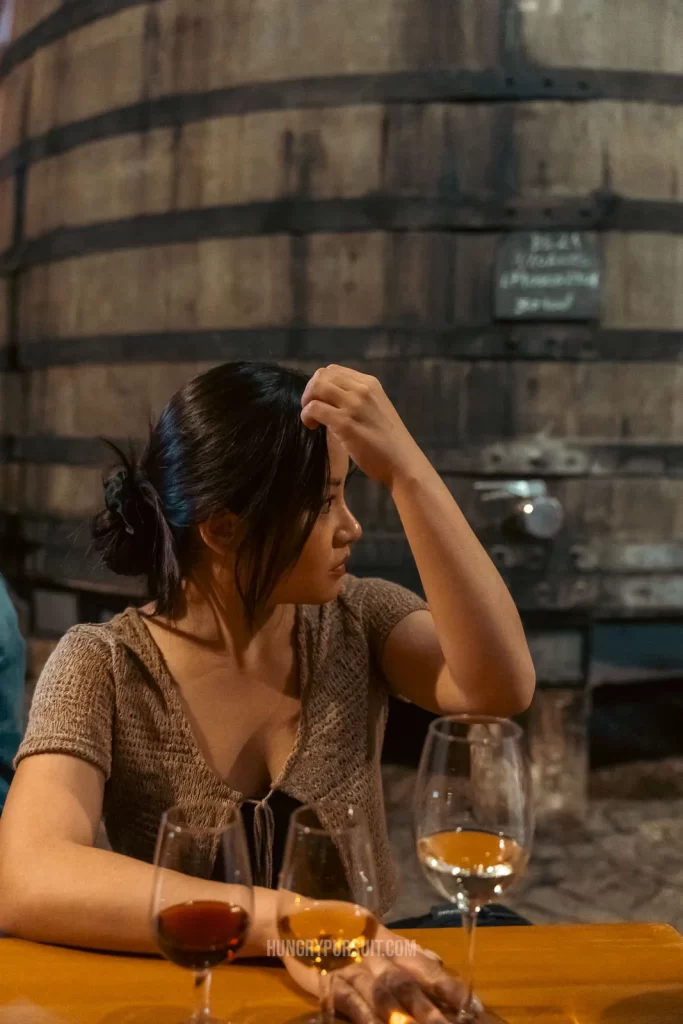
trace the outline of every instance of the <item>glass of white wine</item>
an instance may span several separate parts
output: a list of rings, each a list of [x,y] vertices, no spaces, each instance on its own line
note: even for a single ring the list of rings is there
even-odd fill
[[[456,906],[461,913],[468,944],[467,968],[463,974],[468,994],[457,1020],[462,1023],[476,1020],[477,1008],[472,996],[474,937],[477,914],[481,908],[503,894],[524,874],[529,858],[533,834],[533,806],[529,768],[522,741],[522,730],[512,721],[492,717],[460,715],[436,719],[431,723],[421,757],[415,794],[414,816],[418,857],[427,879],[441,896]]]
[[[286,954],[320,973],[320,1011],[315,1024],[328,1024],[333,1020],[332,979],[333,972],[361,959],[368,943],[372,941],[377,931],[378,894],[370,835],[366,818],[358,808],[349,807],[336,828],[325,828],[314,806],[302,806],[291,816],[278,890],[278,929]]]

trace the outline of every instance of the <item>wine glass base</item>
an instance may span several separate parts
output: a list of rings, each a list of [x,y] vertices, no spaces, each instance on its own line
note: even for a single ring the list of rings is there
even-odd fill
[[[211,1014],[205,1014],[198,1011],[183,1019],[182,1024],[230,1024],[228,1019],[221,1017],[217,1017]]]
[[[486,1015],[485,1008],[479,999],[474,995],[471,1001],[469,1007],[462,1009],[456,1013],[444,1012],[444,1015],[450,1024],[485,1024],[489,1019]]]
[[[287,1024],[334,1024],[335,1018],[330,1019],[325,1017],[318,1011],[310,1011],[287,1020]]]

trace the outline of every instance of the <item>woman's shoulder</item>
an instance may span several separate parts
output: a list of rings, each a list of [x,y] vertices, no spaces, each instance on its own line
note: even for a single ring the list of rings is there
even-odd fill
[[[356,629],[362,632],[370,646],[379,654],[390,632],[405,616],[414,612],[428,609],[428,605],[422,597],[402,584],[377,577],[358,577],[348,573],[344,578],[341,590],[336,600],[330,603],[329,614],[331,618],[343,621],[348,626],[352,622]]]
[[[61,638],[43,668],[34,691],[26,733],[15,759],[15,765],[30,755],[44,753],[61,753],[81,758],[99,767],[108,779],[111,768],[112,735],[118,691],[117,680],[121,671],[118,653],[126,642],[135,637],[135,612],[128,609],[106,623],[81,623],[70,628]]]
[[[348,573],[344,578],[341,591],[335,603],[339,611],[353,614],[368,626],[379,615],[389,615],[402,612],[406,613],[427,608],[427,604],[421,596],[400,583],[377,577],[358,577]]]
[[[55,647],[43,670],[43,676],[48,677],[73,669],[77,669],[82,679],[97,678],[104,670],[112,670],[118,651],[123,647],[140,647],[144,641],[144,636],[139,630],[137,610],[131,606],[104,622],[87,622],[74,625],[65,632]]]

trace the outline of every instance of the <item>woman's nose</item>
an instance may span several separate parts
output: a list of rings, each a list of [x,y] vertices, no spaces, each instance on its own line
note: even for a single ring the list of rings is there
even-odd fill
[[[343,526],[343,532],[348,535],[349,541],[354,543],[358,541],[362,535],[362,528],[359,522],[351,515],[349,515],[347,523]]]

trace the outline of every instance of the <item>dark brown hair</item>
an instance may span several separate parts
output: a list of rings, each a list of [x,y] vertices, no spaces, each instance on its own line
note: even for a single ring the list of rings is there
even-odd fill
[[[92,528],[95,545],[105,565],[119,575],[146,576],[149,596],[156,604],[156,614],[172,617],[179,612],[182,581],[190,569],[195,552],[196,526],[224,509],[238,517],[246,531],[236,553],[235,581],[251,624],[259,607],[266,601],[282,574],[296,562],[324,505],[330,476],[326,429],[309,430],[300,419],[302,394],[309,378],[305,374],[273,364],[241,361],[222,364],[192,379],[173,396],[150,431],[146,447],[140,456],[127,455],[110,442],[119,459],[118,473],[104,481],[107,507],[94,518]]]

